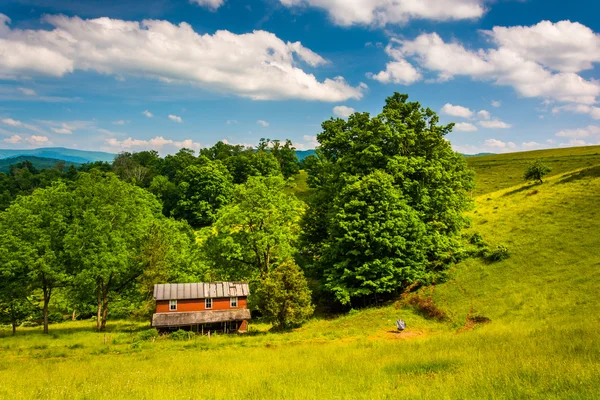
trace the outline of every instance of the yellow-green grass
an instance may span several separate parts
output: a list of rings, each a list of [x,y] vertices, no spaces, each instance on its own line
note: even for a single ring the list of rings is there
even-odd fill
[[[542,185],[521,185],[477,197],[471,230],[481,233],[492,246],[503,242],[511,251],[510,259],[490,264],[472,258],[454,267],[451,280],[433,287],[435,302],[449,314],[449,322],[436,322],[423,318],[411,310],[389,306],[365,310],[329,320],[313,320],[304,327],[289,333],[268,333],[265,324],[252,324],[249,335],[200,337],[180,342],[163,337],[155,341],[136,342],[137,330],[147,328],[147,324],[119,321],[110,323],[107,335],[93,332],[89,321],[51,325],[51,336],[42,335],[39,328],[21,328],[17,337],[11,338],[9,329],[0,330],[0,398],[227,398],[344,399],[453,398],[470,399],[556,398],[583,399],[600,398],[600,320],[598,316],[600,268],[600,166],[551,177]],[[463,326],[468,313],[489,317],[492,322],[467,329]],[[399,335],[393,331],[396,317],[407,320],[408,331]]]
[[[526,168],[529,163],[539,158],[552,168],[550,176],[564,173],[576,169],[600,164],[600,146],[577,147],[552,149],[472,157],[467,158],[468,163],[476,171],[476,186],[473,192],[474,196],[492,192],[523,183],[523,175]]]
[[[309,195],[310,195],[312,191],[309,187],[307,181],[308,175],[305,170],[300,170],[298,174],[297,174],[292,177],[292,181],[289,189],[287,189],[288,194],[295,194],[298,199],[302,200],[306,200]]]

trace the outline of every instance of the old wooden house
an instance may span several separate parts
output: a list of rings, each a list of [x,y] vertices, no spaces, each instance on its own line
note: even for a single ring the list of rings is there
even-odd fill
[[[218,331],[223,332],[245,332],[247,328],[247,321],[251,318],[250,311],[247,307],[247,298],[249,294],[248,282],[212,282],[211,283],[159,284],[154,285],[154,298],[156,302],[156,311],[152,319],[152,326],[160,330],[189,329],[196,332]]]

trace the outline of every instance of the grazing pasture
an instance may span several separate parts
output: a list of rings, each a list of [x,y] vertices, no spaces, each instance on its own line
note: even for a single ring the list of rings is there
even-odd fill
[[[359,399],[437,398],[556,398],[587,399],[600,398],[600,318],[598,314],[600,269],[600,156],[594,155],[594,148],[585,148],[535,153],[479,157],[472,161],[480,187],[468,234],[479,233],[492,249],[501,244],[508,248],[510,258],[491,263],[473,257],[454,266],[448,281],[419,290],[420,295],[431,300],[447,317],[441,320],[427,318],[420,309],[396,302],[330,319],[313,319],[302,328],[282,333],[268,332],[269,325],[253,322],[247,335],[172,338],[148,334],[148,322],[109,321],[106,334],[93,332],[94,321],[81,321],[50,325],[50,335],[42,335],[40,327],[20,328],[15,338],[8,327],[0,329],[0,398],[195,398],[208,395],[212,398]],[[527,161],[541,157],[555,169],[543,185],[524,183],[512,185],[507,175],[519,177]],[[398,334],[394,322],[399,317],[406,321],[409,329]]]

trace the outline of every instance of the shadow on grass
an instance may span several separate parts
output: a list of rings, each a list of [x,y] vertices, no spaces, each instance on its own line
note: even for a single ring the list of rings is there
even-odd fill
[[[121,333],[136,333],[150,328],[150,324],[144,325],[134,324],[136,325],[129,325],[119,324],[111,325],[109,320],[105,331],[97,332],[95,321],[90,321],[88,326],[73,326],[66,322],[67,323],[50,324],[48,334],[43,333],[42,326],[37,326],[35,330],[28,329],[24,331],[23,328],[18,327],[15,336],[41,336],[57,338],[60,336],[65,336],[81,332],[95,332],[100,334]],[[7,337],[12,337],[12,331],[8,330],[0,330],[0,338]]]
[[[532,184],[531,184],[509,191],[502,195],[502,197],[504,197],[519,193],[525,191],[529,190],[539,185],[538,183],[534,183]]]
[[[593,178],[600,177],[600,165],[590,167],[577,172],[567,174],[563,176],[560,180],[555,183],[555,185],[568,183],[588,178]]]

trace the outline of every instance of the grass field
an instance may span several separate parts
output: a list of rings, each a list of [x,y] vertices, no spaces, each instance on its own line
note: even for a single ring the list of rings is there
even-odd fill
[[[552,168],[551,176],[582,168],[600,164],[600,146],[588,146],[586,147],[577,147],[552,149],[482,156],[468,157],[467,162],[476,172],[476,187],[473,193],[479,195],[492,192],[523,183],[523,174],[528,163],[538,158],[542,160]]]
[[[501,160],[505,160],[505,171],[516,170],[512,161],[532,159],[540,155],[497,155],[494,167],[480,169],[474,164],[480,182],[487,180],[502,190],[484,189],[476,199],[471,230],[479,232],[490,245],[505,244],[511,252],[510,259],[490,264],[474,258],[454,266],[451,281],[426,289],[449,316],[443,323],[425,318],[412,310],[392,305],[355,312],[331,320],[313,320],[303,328],[287,333],[269,333],[266,324],[252,324],[249,335],[198,337],[180,342],[163,337],[156,340],[138,340],[139,331],[147,328],[147,324],[119,321],[110,323],[107,335],[93,332],[90,320],[51,325],[51,335],[43,336],[38,328],[20,328],[17,337],[11,337],[9,328],[0,330],[0,398],[195,398],[368,399],[428,398],[435,399],[564,399],[600,399],[600,292],[598,288],[600,272],[600,159],[593,165],[595,155],[585,156],[593,147],[550,157],[557,158],[555,171],[571,162],[560,157],[580,158],[578,169],[553,175],[542,185],[510,185],[501,179]],[[466,324],[467,315],[486,316],[491,322],[484,324]],[[409,328],[401,334],[394,332],[394,320],[403,317]]]

